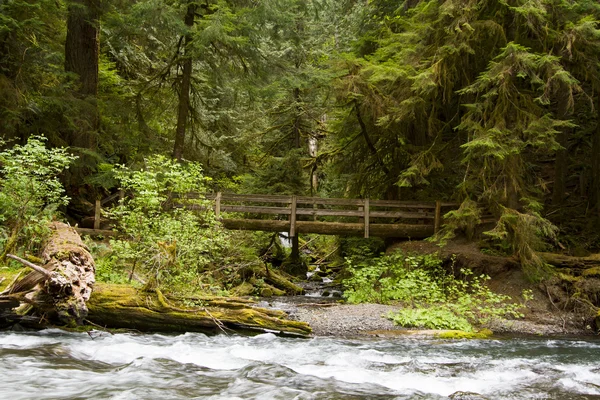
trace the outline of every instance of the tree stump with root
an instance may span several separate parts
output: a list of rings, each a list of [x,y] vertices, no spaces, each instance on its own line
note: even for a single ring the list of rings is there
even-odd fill
[[[0,294],[0,299],[9,304],[9,299],[25,303],[24,308],[39,317],[55,323],[67,325],[80,325],[89,313],[86,303],[90,298],[95,280],[95,266],[93,258],[88,249],[75,229],[61,222],[53,222],[50,226],[52,233],[42,253],[42,261],[44,265],[40,266],[13,255],[7,256],[18,261],[32,269],[26,276],[9,286],[5,291]]]

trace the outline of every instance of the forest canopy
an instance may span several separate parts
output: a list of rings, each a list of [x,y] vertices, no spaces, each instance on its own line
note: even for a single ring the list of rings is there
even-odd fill
[[[398,200],[453,200],[462,205],[446,216],[446,228],[437,238],[441,240],[461,231],[471,236],[487,213],[497,221],[483,235],[497,251],[516,254],[534,274],[543,264],[535,252],[550,247],[586,252],[600,247],[596,226],[600,215],[600,4],[595,0],[373,0],[368,2],[328,0],[6,0],[0,6],[0,135],[3,150],[25,145],[30,137],[45,136],[48,148],[69,148],[74,164],[60,176],[70,201],[64,212],[76,221],[84,216],[94,200],[119,190],[119,164],[135,169],[156,154],[202,165],[208,190]]]

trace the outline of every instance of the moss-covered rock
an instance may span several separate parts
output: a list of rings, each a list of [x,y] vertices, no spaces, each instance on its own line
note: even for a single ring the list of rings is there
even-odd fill
[[[581,279],[582,278],[578,277],[565,273],[563,273],[559,272],[558,274],[557,272],[557,277],[559,278],[563,281],[570,283],[576,283],[580,281]]]
[[[582,276],[587,277],[599,277],[600,279],[600,267],[592,267],[594,268],[589,268],[585,269],[582,273]]]
[[[245,281],[239,285],[235,287],[230,291],[232,295],[237,296],[250,296],[254,294],[255,287],[252,283],[248,281]]]
[[[441,339],[484,339],[488,338],[493,335],[492,331],[488,329],[483,329],[476,332],[469,332],[457,330],[452,330],[442,331],[436,334],[435,333],[435,337]]]

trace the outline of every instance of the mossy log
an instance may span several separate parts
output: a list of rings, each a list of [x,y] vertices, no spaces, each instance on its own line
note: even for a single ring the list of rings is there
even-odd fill
[[[244,267],[240,272],[242,282],[232,289],[232,293],[237,296],[244,296],[259,295],[263,297],[290,295],[299,295],[304,293],[304,289],[290,281],[294,278],[285,275],[288,275],[280,270],[268,267],[263,264],[253,264]]]
[[[305,336],[311,333],[311,327],[303,322],[288,320],[283,311],[252,307],[252,301],[236,298],[193,298],[181,299],[164,297],[161,291],[147,292],[124,285],[112,285],[98,284],[88,303],[89,313],[87,319],[94,324],[104,327],[132,329],[144,332],[214,332],[231,330],[242,331],[247,330],[274,331]],[[193,302],[194,307],[183,306]]]
[[[255,277],[260,278],[277,289],[279,289],[290,295],[298,295],[304,293],[304,289],[301,287],[291,282],[291,280],[284,276],[284,273],[275,269],[257,265],[252,265],[249,269]]]
[[[600,267],[600,254],[595,254],[585,257],[577,257],[569,256],[561,254],[541,252],[539,255],[545,262],[556,267],[560,268],[564,268],[585,269],[593,267]]]

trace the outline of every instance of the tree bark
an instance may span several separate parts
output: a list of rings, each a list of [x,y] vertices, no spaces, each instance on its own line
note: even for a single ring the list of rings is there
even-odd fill
[[[94,132],[99,128],[99,119],[96,100],[99,77],[99,28],[100,6],[99,0],[72,0],[69,5],[67,23],[67,34],[65,44],[65,71],[78,75],[78,82],[77,95],[84,101],[79,103],[77,129],[70,134],[66,141],[70,146],[91,149],[97,148]]]
[[[360,107],[358,101],[354,98],[354,109],[356,116],[358,122],[364,139],[370,152],[380,166],[382,170],[386,175],[390,175],[390,171],[384,163],[379,155],[377,150],[368,133],[366,125],[363,119],[360,111]]]
[[[557,136],[557,142],[561,145],[562,149],[557,150],[555,161],[555,176],[552,197],[552,201],[553,205],[561,205],[565,199],[566,191],[566,184],[568,164],[568,156],[566,148],[567,144],[567,134],[564,132],[560,132]]]
[[[556,140],[561,147],[556,153],[555,164],[555,176],[552,197],[552,203],[555,205],[561,205],[565,199],[566,193],[566,184],[568,173],[568,155],[567,151],[568,139],[568,128],[564,128],[557,136]],[[557,106],[557,111],[558,117],[562,120],[567,120],[571,111],[571,90],[567,87],[563,87],[561,90],[561,94]]]
[[[99,76],[99,24],[101,0],[68,0],[67,31],[65,45],[65,71],[77,75],[77,87],[73,94],[77,100],[73,102],[74,108],[72,114],[73,128],[66,128],[63,134],[63,140],[69,147],[94,150],[97,148],[97,132],[99,128],[100,120],[97,105],[97,96]],[[81,180],[90,173],[90,166],[94,165],[97,161],[93,156],[81,152],[79,161],[63,175],[63,182],[68,195],[73,199],[69,206],[70,212],[80,212],[78,202],[82,196]],[[93,197],[92,189],[89,200]]]
[[[80,82],[79,93],[84,96],[96,96],[98,87],[99,34],[99,21],[100,9],[98,0],[71,0],[68,11],[67,26],[67,33],[65,45],[65,71],[77,74]]]
[[[185,143],[185,137],[189,113],[191,80],[193,68],[192,61],[190,54],[190,49],[193,38],[189,30],[184,37],[184,45],[182,61],[181,63],[182,71],[181,81],[179,89],[178,110],[178,114],[173,154],[173,158],[177,160],[181,160],[183,156],[183,152]],[[188,5],[185,17],[184,22],[190,31],[194,24],[197,5],[191,2]]]
[[[600,217],[600,96],[596,102],[597,123],[596,130],[593,134],[592,141],[591,168],[592,181],[590,191],[590,198],[591,208],[595,216]]]

